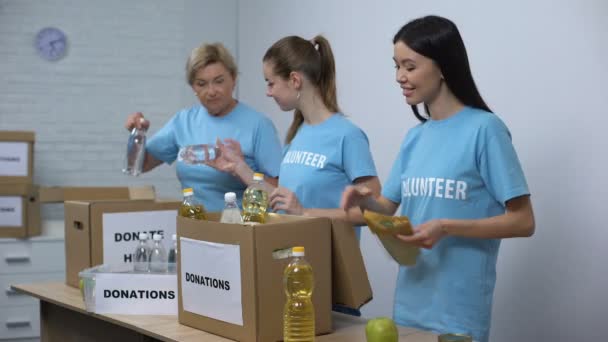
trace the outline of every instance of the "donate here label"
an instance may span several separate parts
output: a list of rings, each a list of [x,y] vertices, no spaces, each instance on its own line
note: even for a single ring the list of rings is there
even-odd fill
[[[243,326],[243,319],[241,281],[240,246],[238,245],[216,243],[185,238],[181,236],[180,241],[181,283],[183,308],[186,311],[237,325]]]
[[[142,274],[100,273],[95,275],[95,312],[101,314],[124,314],[147,315],[177,315],[178,310],[177,279],[176,275],[162,274]]]
[[[158,211],[146,211],[115,213],[105,213],[102,215],[103,235],[103,263],[116,265],[123,264],[129,264],[133,262],[133,254],[138,242],[138,236],[140,232],[148,233],[148,239],[152,238],[151,234],[157,233],[163,235],[163,244],[167,252],[172,244],[171,236],[176,233],[176,222],[177,210],[160,210]]]

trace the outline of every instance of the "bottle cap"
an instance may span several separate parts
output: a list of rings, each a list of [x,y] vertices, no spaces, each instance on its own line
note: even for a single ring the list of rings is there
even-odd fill
[[[301,246],[297,246],[292,248],[292,255],[295,256],[304,256],[305,254],[305,248]]]
[[[224,198],[226,203],[227,202],[232,202],[236,201],[236,194],[233,192],[226,192]]]
[[[153,240],[156,241],[161,241],[163,238],[164,237],[160,234],[154,234],[153,236]]]
[[[139,234],[139,240],[146,240],[148,238],[147,233],[143,232],[142,232],[140,233]]]
[[[176,241],[176,234],[172,234],[172,240],[175,241]]]
[[[182,190],[183,194],[184,195],[186,196],[193,195],[193,189],[191,188],[186,188]]]
[[[264,174],[260,173],[254,173],[253,178],[253,180],[260,181],[264,179]]]

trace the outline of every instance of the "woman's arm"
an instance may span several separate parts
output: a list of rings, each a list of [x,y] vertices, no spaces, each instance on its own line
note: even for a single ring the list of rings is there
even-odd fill
[[[162,164],[163,162],[157,159],[151,154],[147,152],[146,151],[145,156],[145,157],[142,168],[142,172],[147,172]]]
[[[379,192],[375,193],[371,189],[364,185],[354,185],[346,188],[342,195],[341,204],[342,210],[349,211],[356,207],[359,212],[366,210],[370,210],[387,215],[394,215],[399,205],[399,204],[392,201],[380,195]]]
[[[467,220],[453,219],[439,219],[426,222],[414,228],[415,232],[412,236],[398,236],[402,241],[413,243],[425,248],[430,248],[438,241],[442,238],[449,235],[469,238],[492,239],[496,239],[518,237],[527,237],[532,236],[535,230],[535,222],[530,197],[527,195],[514,198],[506,202],[506,211],[504,214],[487,218]]]
[[[279,187],[270,195],[270,206],[275,210],[283,210],[290,214],[299,215],[319,217],[326,217],[340,219],[359,225],[364,224],[363,216],[361,211],[358,207],[354,207],[344,210],[339,208],[333,209],[309,208],[304,208],[299,201],[293,192],[285,188]],[[381,186],[377,176],[368,176],[357,178],[353,183],[357,185],[369,189],[370,193],[379,194]]]

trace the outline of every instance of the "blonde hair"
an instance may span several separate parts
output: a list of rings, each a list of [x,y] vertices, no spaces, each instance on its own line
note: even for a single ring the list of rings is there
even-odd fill
[[[196,73],[200,69],[214,63],[220,63],[224,65],[234,79],[236,78],[238,71],[236,64],[233,57],[228,50],[223,44],[218,42],[219,43],[208,44],[204,44],[192,50],[186,64],[186,78],[189,85],[193,85]]]
[[[332,112],[340,112],[337,101],[335,62],[332,50],[328,41],[325,37],[318,35],[310,41],[297,36],[289,36],[281,39],[275,43],[269,48],[264,56],[263,61],[271,63],[275,74],[284,79],[288,79],[291,72],[295,71],[303,73],[306,77],[317,89],[325,106]],[[300,110],[295,110],[294,114],[294,118],[286,136],[286,143],[289,144],[296,134],[303,122],[304,118]]]

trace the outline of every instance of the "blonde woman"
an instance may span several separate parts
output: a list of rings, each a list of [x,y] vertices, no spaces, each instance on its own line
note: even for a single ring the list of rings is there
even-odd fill
[[[163,163],[172,164],[177,158],[180,147],[197,144],[214,144],[218,138],[225,141],[229,144],[238,143],[241,148],[239,152],[249,168],[265,174],[269,183],[276,184],[281,158],[281,148],[275,127],[266,116],[234,98],[233,93],[237,78],[237,67],[231,54],[221,43],[205,44],[193,50],[186,63],[186,75],[187,81],[199,103],[179,111],[153,136],[147,141],[144,173]],[[180,162],[177,165],[177,175],[183,188],[193,188],[196,198],[204,204],[209,211],[221,211],[224,204],[224,193],[235,192],[240,203],[246,185],[231,173],[219,161],[213,165],[191,165]],[[128,116],[125,126],[129,131],[134,127],[149,127],[150,121],[143,119],[143,113],[137,112]]]

